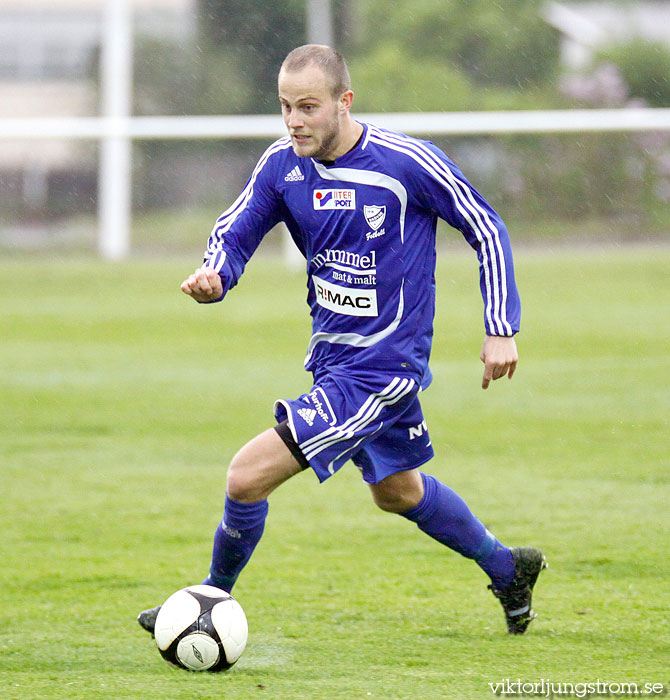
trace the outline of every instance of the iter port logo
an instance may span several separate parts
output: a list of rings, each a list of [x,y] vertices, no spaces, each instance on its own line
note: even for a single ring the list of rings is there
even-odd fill
[[[355,190],[349,189],[345,190],[335,189],[319,189],[313,191],[313,205],[315,210],[355,210]]]

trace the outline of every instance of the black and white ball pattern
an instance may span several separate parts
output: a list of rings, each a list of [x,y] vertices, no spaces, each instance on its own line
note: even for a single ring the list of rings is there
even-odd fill
[[[248,635],[247,621],[243,609],[231,595],[220,589],[206,585],[195,585],[177,591],[168,598],[159,611],[154,632],[156,642],[161,655],[169,662],[188,670],[217,672],[227,670],[239,659],[245,648]]]

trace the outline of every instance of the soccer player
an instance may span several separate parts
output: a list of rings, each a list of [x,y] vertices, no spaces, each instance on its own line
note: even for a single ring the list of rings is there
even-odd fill
[[[296,399],[278,399],[273,406],[277,424],[254,438],[234,456],[229,466],[223,518],[216,530],[209,574],[204,582],[230,592],[262,536],[271,492],[300,471],[311,469],[322,483],[350,460],[358,467],[380,509],[403,516],[432,538],[473,561],[491,578],[490,589],[502,604],[509,633],[523,634],[535,615],[531,606],[532,589],[546,561],[541,551],[532,547],[508,548],[489,532],[456,492],[419,468],[434,456],[418,396],[431,382],[429,359],[435,303],[435,235],[438,216],[460,231],[478,255],[486,334],[481,353],[484,390],[492,380],[514,375],[518,358],[514,335],[519,329],[520,308],[508,235],[503,221],[442,151],[432,144],[356,121],[350,114],[353,97],[346,62],[335,50],[318,44],[295,48],[285,59],[278,76],[279,100],[288,135],[272,144],[262,156],[238,199],[218,219],[209,239],[203,265],[183,282],[180,289],[199,303],[219,302],[238,281],[263,236],[282,220],[306,260],[313,333],[307,347],[305,367],[314,377],[313,387]],[[159,607],[140,612],[139,625],[152,632]]]

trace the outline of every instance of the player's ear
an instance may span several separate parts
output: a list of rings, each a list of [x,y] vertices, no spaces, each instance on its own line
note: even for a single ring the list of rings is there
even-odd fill
[[[352,105],[353,101],[354,94],[352,90],[347,90],[340,96],[339,103],[340,112],[344,113],[349,111]]]

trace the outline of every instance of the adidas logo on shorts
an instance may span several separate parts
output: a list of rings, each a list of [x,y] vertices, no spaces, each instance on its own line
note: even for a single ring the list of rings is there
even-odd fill
[[[288,182],[301,181],[305,179],[299,167],[297,165],[285,176],[284,181]]]
[[[305,408],[301,408],[297,410],[298,415],[311,427],[317,414],[316,410],[312,409]]]

